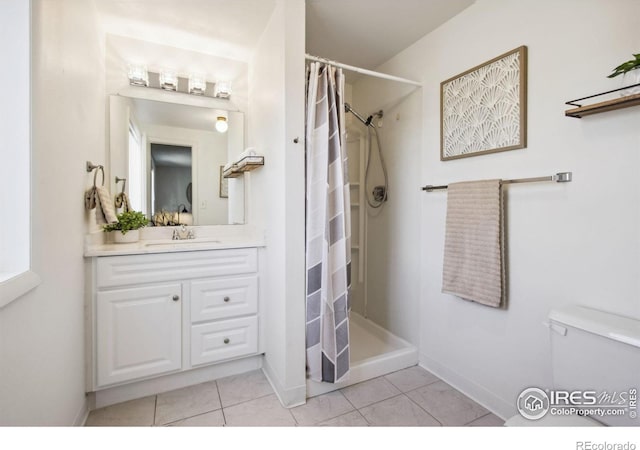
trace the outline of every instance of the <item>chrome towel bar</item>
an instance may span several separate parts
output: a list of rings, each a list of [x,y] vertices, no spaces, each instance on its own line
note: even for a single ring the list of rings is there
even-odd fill
[[[572,172],[560,172],[556,174],[549,176],[527,178],[513,179],[502,180],[502,184],[506,184],[526,183],[535,182],[551,181],[560,182],[572,182]],[[425,191],[429,192],[437,190],[446,190],[448,187],[448,185],[440,185],[436,186],[432,185],[428,185],[421,188],[424,192]]]

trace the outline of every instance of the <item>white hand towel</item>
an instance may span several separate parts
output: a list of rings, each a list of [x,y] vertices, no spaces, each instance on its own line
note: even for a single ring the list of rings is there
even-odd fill
[[[131,209],[128,197],[126,193],[124,192],[120,192],[122,193],[117,194],[114,200],[115,209],[116,208],[123,208],[123,212],[127,212],[132,210]]]
[[[237,160],[238,161],[240,161],[245,158],[249,156],[256,156],[257,154],[255,150],[255,147],[248,147],[247,149],[238,155]]]
[[[103,187],[96,187],[97,196],[96,209],[96,219],[98,224],[101,225],[107,223],[113,223],[118,221],[115,211],[113,202],[110,195],[108,190]]]
[[[446,227],[444,255],[442,292],[451,294],[492,307],[506,307],[504,251],[504,229],[502,189],[500,179],[449,184],[448,189]]]

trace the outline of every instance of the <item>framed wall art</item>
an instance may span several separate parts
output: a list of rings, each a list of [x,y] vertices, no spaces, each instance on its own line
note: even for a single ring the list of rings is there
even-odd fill
[[[522,148],[526,148],[527,76],[527,46],[521,46],[447,80],[441,82],[441,148],[440,159],[443,161]]]

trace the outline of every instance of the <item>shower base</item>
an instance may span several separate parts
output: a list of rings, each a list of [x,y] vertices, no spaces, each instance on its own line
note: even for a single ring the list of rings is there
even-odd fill
[[[316,396],[412,366],[418,364],[418,355],[417,348],[406,341],[396,336],[378,325],[356,313],[350,312],[350,332],[351,368],[348,380],[335,384],[318,382],[307,379],[307,398]]]

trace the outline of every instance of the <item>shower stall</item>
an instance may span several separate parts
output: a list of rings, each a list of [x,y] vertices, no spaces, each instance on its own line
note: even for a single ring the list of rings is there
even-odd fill
[[[393,372],[417,364],[418,360],[417,347],[388,330],[374,319],[369,313],[369,290],[375,283],[371,282],[368,260],[379,243],[374,236],[369,235],[369,222],[381,214],[386,214],[385,210],[394,199],[393,194],[386,196],[389,191],[394,192],[394,186],[390,184],[384,157],[385,150],[381,144],[383,110],[377,111],[366,118],[347,102],[345,108],[347,115],[346,125],[347,135],[348,175],[351,205],[351,310],[349,315],[350,371],[346,380],[338,383],[326,383],[314,381],[307,377],[307,397],[312,397]],[[393,298],[384,298],[388,308],[392,308]]]

